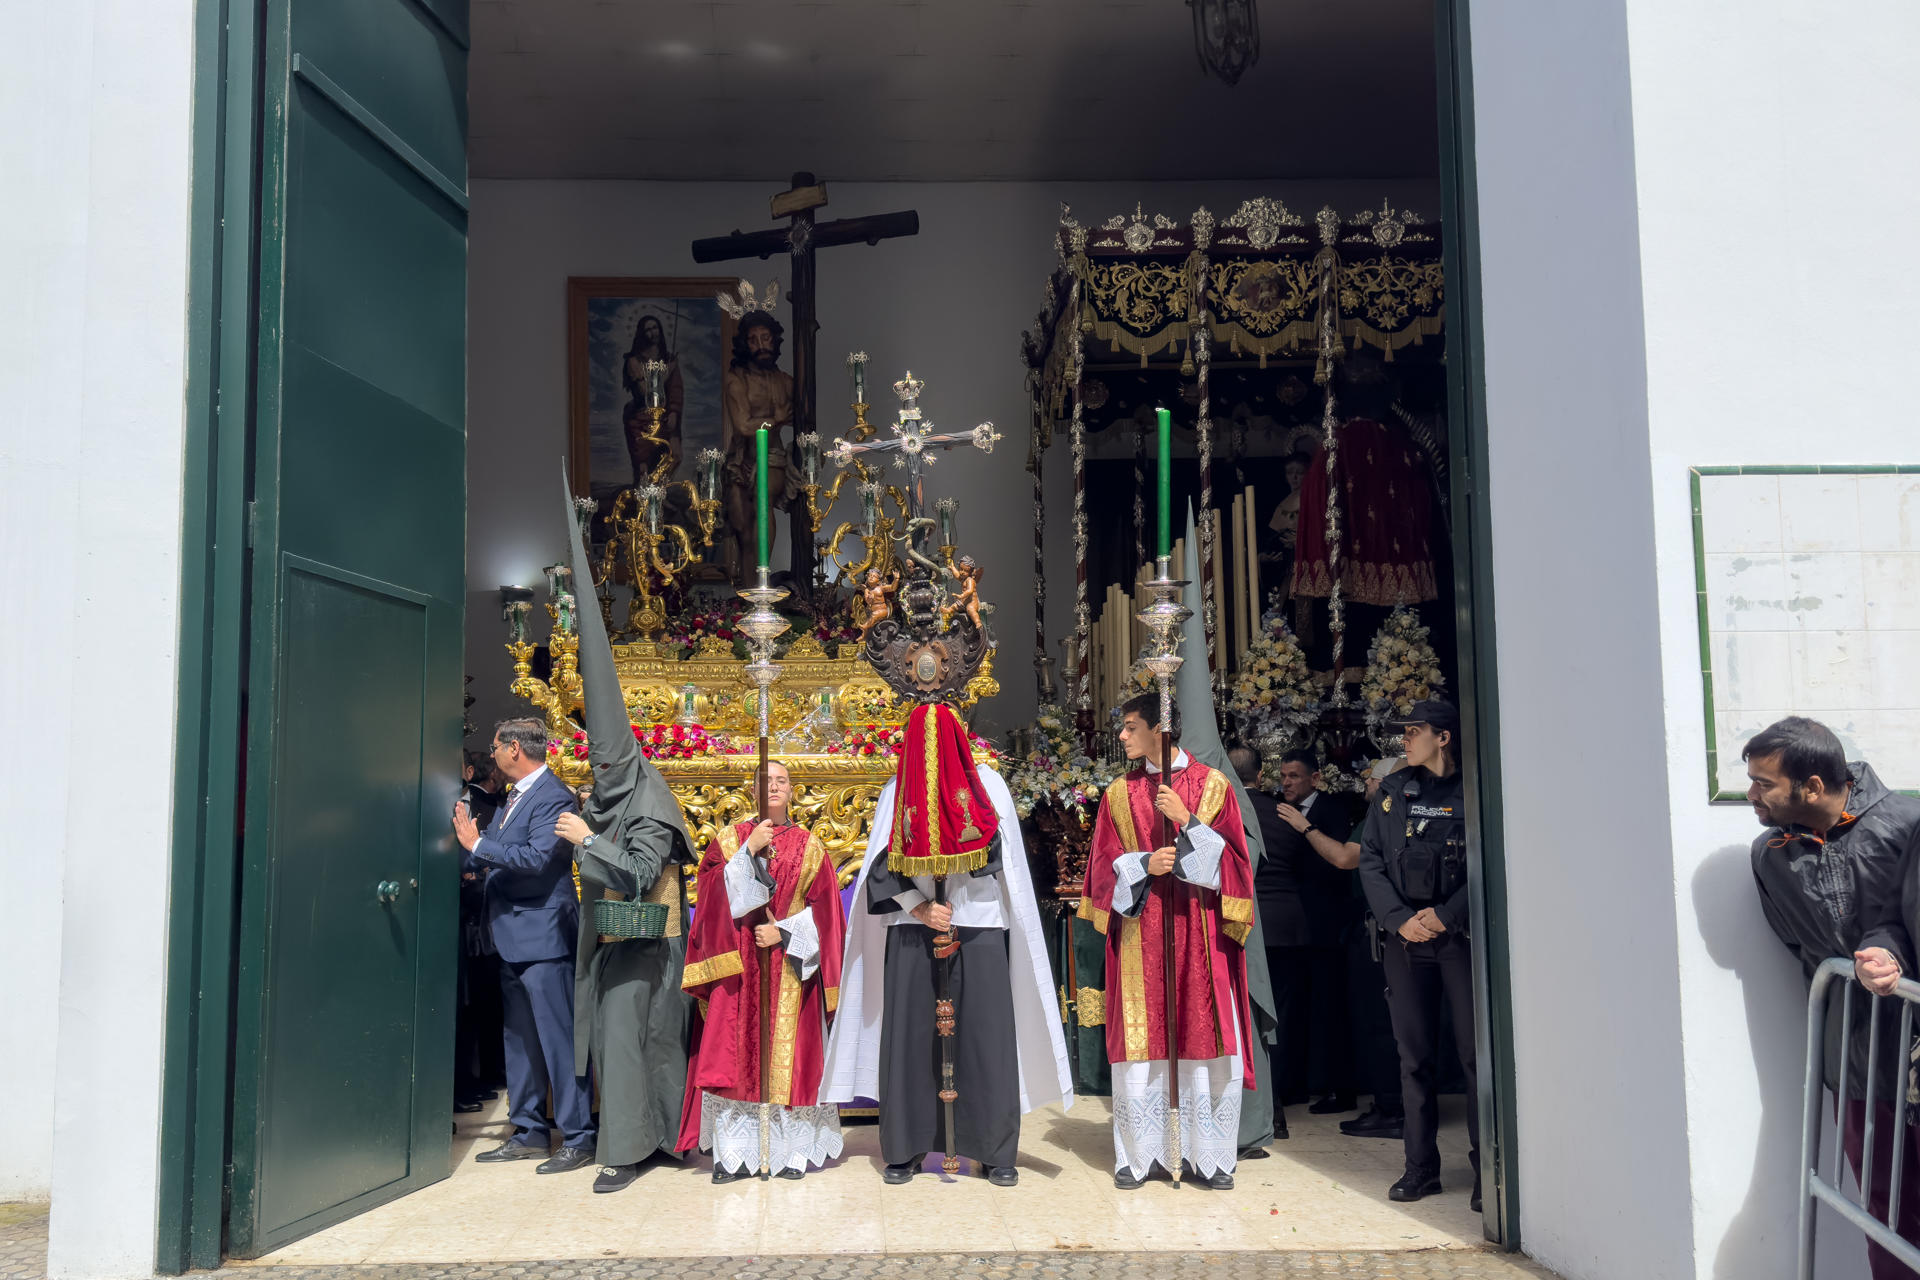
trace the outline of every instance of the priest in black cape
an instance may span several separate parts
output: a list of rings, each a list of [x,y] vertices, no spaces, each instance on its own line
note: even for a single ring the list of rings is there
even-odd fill
[[[934,903],[933,875],[942,874],[958,947],[951,960],[949,991],[956,1013],[954,1154],[978,1162],[995,1185],[1014,1185],[1021,1114],[1050,1102],[1073,1105],[1071,1078],[1041,925],[1011,795],[997,771],[973,762],[970,743],[953,710],[935,702],[910,713],[899,771],[878,798],[869,845],[852,901],[838,1010],[827,1045],[822,1102],[876,1098],[886,1182],[907,1182],[928,1153],[947,1149],[944,1107],[939,1097],[941,1051],[935,1025],[936,935],[946,920]]]
[[[582,904],[576,964],[575,1062],[592,1066],[600,1101],[597,1192],[615,1192],[631,1184],[650,1156],[675,1151],[686,1083],[692,1000],[682,991],[687,913],[683,868],[695,859],[678,804],[661,774],[643,755],[632,730],[602,618],[590,602],[579,610],[578,663],[584,689],[593,788],[579,814],[562,820],[560,834],[575,843]],[[668,908],[665,937],[620,939],[599,934],[592,902],[607,897],[663,903]],[[575,584],[585,587],[594,580],[568,489],[566,514]]]

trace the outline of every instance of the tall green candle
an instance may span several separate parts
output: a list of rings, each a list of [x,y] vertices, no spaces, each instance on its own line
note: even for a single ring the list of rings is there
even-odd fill
[[[768,471],[769,427],[764,423],[758,428],[756,438],[756,518],[758,567],[765,569],[770,563],[770,536]],[[1163,542],[1165,535],[1165,521],[1163,512],[1162,532]]]
[[[1170,528],[1171,496],[1170,412],[1158,407],[1155,411],[1158,425],[1158,498],[1157,555],[1162,558],[1171,554]]]

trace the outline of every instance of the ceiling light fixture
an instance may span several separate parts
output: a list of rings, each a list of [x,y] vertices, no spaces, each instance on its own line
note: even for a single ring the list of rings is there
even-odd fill
[[[1260,48],[1257,0],[1186,0],[1193,16],[1196,52],[1204,69],[1231,86],[1258,60]]]

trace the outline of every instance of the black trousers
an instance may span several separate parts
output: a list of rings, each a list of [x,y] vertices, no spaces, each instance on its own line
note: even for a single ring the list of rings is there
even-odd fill
[[[1345,948],[1348,977],[1349,1013],[1357,1092],[1372,1095],[1374,1108],[1398,1115],[1403,1109],[1399,1055],[1387,998],[1387,980],[1382,961],[1373,957],[1371,937],[1364,927],[1356,926],[1351,932]]]
[[[1277,1024],[1276,1040],[1269,1053],[1276,1105],[1284,1105],[1314,1092],[1337,1093],[1355,1092],[1350,1002],[1348,998],[1346,958],[1339,948],[1304,946],[1270,946],[1266,949]]]
[[[1472,1162],[1477,1171],[1479,1127],[1475,1080],[1474,1013],[1470,943],[1462,934],[1448,933],[1429,943],[1410,943],[1396,936],[1386,940],[1384,960],[1394,1033],[1398,1044],[1405,1112],[1404,1143],[1407,1170],[1437,1175],[1441,1166],[1437,1140],[1438,1053],[1441,1040],[1441,1000],[1446,1002],[1459,1033],[1454,1035],[1469,1102],[1467,1110]]]
[[[1018,1052],[1010,972],[1008,931],[1002,928],[957,928],[961,946],[951,961],[949,990],[956,1012],[954,1154],[991,1166],[1015,1166],[1021,1121]],[[946,1147],[945,1110],[939,1099],[941,1046],[935,1023],[936,960],[932,949],[933,933],[916,922],[888,927],[880,1061],[879,1131],[882,1156],[888,1164],[901,1164]]]

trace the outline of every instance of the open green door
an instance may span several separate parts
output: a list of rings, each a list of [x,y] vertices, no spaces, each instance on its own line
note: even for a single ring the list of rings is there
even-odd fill
[[[249,1258],[448,1175],[458,863],[447,820],[457,784],[461,744],[465,517],[466,15],[464,0],[267,0],[259,39],[260,125],[256,373],[241,915],[227,1252]]]

